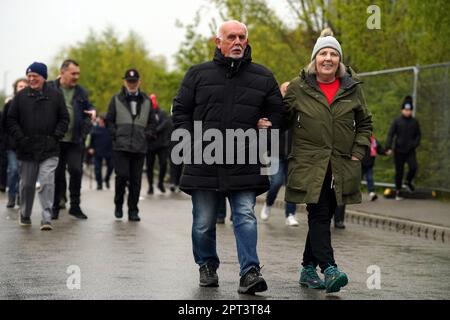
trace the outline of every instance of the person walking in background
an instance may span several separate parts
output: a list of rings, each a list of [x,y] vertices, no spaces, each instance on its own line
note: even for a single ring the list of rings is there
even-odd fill
[[[107,189],[111,188],[110,187],[110,178],[114,168],[113,164],[112,151],[112,140],[110,134],[107,129],[105,123],[105,116],[102,115],[97,118],[97,124],[93,128],[90,139],[90,144],[88,150],[89,155],[93,156],[94,162],[95,172],[95,176],[97,184],[97,190],[103,190],[103,181]],[[106,165],[106,174],[104,179],[103,177],[102,170],[103,160],[105,161]]]
[[[0,192],[6,192],[7,178],[7,160],[6,147],[6,143],[5,139],[4,134],[3,135],[4,130],[0,125],[0,179]],[[0,119],[2,119],[7,116],[6,115],[0,108]]]
[[[181,176],[182,172],[183,164],[175,164],[172,160],[172,151],[175,146],[176,146],[176,142],[171,140],[169,142],[169,156],[170,170],[169,185],[169,189],[172,193],[179,192],[179,188]],[[172,127],[170,137],[172,134],[174,129],[173,124],[173,120],[172,111],[173,107],[171,107],[171,115],[170,115]]]
[[[379,141],[375,139],[374,135],[372,133],[370,140],[370,147],[366,153],[366,154],[362,161],[362,176],[366,178],[367,185],[370,201],[375,201],[378,197],[375,191],[375,185],[373,175],[373,169],[375,164],[375,160],[378,155],[386,155],[386,153]]]
[[[265,202],[261,211],[260,216],[263,221],[267,221],[270,216],[271,208],[275,201],[280,188],[286,183],[287,177],[288,161],[287,159],[291,149],[292,138],[289,130],[285,130],[280,134],[279,151],[279,157],[271,157],[271,163],[276,162],[279,164],[271,167],[278,168],[277,172],[271,174],[269,178],[270,180],[270,188],[267,194]],[[296,203],[285,202],[285,223],[289,226],[298,226],[299,224],[296,218]],[[285,82],[280,87],[281,94],[284,98],[289,82]]]
[[[80,76],[80,68],[78,63],[70,59],[64,60],[60,68],[60,77],[53,81],[49,82],[49,86],[57,90],[63,95],[69,115],[69,126],[67,131],[60,143],[60,150],[59,161],[55,176],[55,194],[52,219],[59,219],[60,203],[66,192],[66,168],[70,176],[69,184],[70,202],[69,214],[78,219],[87,219],[87,217],[81,209],[80,205],[81,189],[83,156],[85,148],[84,146],[86,137],[91,130],[92,126],[91,120],[95,120],[96,113],[93,106],[90,102],[86,90],[78,84]]]
[[[406,179],[406,186],[409,192],[414,192],[415,188],[413,184],[413,180],[416,174],[417,170],[416,150],[420,143],[421,137],[421,132],[419,123],[413,116],[413,100],[411,96],[406,96],[401,107],[401,116],[394,120],[389,130],[385,148],[387,156],[392,154],[392,148],[394,145],[395,175],[395,192],[396,200],[400,200],[404,199],[399,195],[402,187],[404,172],[404,166],[407,162],[409,169]]]
[[[257,130],[260,118],[268,119],[264,125],[278,130],[284,111],[281,95],[272,72],[262,66],[252,62],[251,49],[248,43],[248,31],[246,26],[238,21],[226,21],[219,27],[216,37],[216,48],[213,61],[208,62],[191,67],[184,77],[177,95],[173,102],[173,120],[175,129],[181,129],[195,139],[194,132],[195,122],[201,121],[203,130],[214,129],[224,137],[227,129]],[[184,163],[180,189],[192,196],[193,211],[192,239],[194,259],[199,268],[199,285],[203,287],[213,287],[219,285],[217,270],[220,264],[216,249],[216,235],[217,207],[225,194],[229,199],[240,267],[239,293],[250,294],[267,290],[267,283],[261,275],[259,260],[257,253],[257,221],[254,211],[256,196],[270,189],[268,177],[261,174],[262,163],[251,164],[247,156],[242,163],[227,164],[200,162],[202,164]],[[246,156],[249,152],[251,139],[245,139],[240,152]],[[234,148],[224,148],[223,159],[232,151],[233,157],[237,154]],[[193,144],[200,144],[202,153],[205,145],[194,139]]]
[[[155,94],[151,94],[150,97],[152,101],[156,127],[155,132],[156,137],[148,142],[148,150],[146,158],[147,160],[147,177],[149,188],[147,194],[154,194],[153,181],[155,158],[158,157],[159,165],[159,177],[157,186],[161,193],[165,193],[164,179],[166,174],[167,167],[167,163],[169,155],[170,135],[172,131],[172,127],[171,120],[165,111],[161,109],[157,103]]]
[[[355,76],[353,72],[342,63],[343,57],[341,45],[333,35],[330,29],[325,29],[317,40],[312,52],[311,61],[307,68],[301,72],[300,76],[291,81],[284,98],[288,111],[288,120],[293,136],[292,151],[289,159],[288,180],[286,191],[286,201],[297,203],[305,203],[308,214],[308,228],[299,283],[309,288],[324,289],[328,292],[336,292],[348,283],[348,276],[338,269],[334,256],[334,251],[331,244],[330,224],[337,205],[341,205],[361,202],[360,184],[361,180],[361,162],[370,144],[370,137],[372,130],[371,114],[367,108],[360,81]],[[325,277],[324,282],[315,271],[318,264]]]
[[[45,81],[47,77],[47,67],[44,63],[35,62],[26,69],[26,73],[29,86],[18,93],[12,101],[7,117],[7,125],[8,131],[16,141],[17,151],[17,157],[19,161],[20,181],[20,214],[19,223],[23,226],[30,226],[32,210],[36,188],[36,181],[39,180],[40,184],[38,194],[43,211],[42,213],[41,230],[52,230],[51,221],[55,187],[55,171],[58,164],[59,148],[59,140],[63,138],[68,128],[69,116],[64,98],[60,92],[48,85]]]
[[[8,197],[7,208],[14,208],[15,204],[19,204],[18,194],[19,195],[18,189],[19,187],[19,178],[18,163],[16,151],[16,144],[14,139],[8,131],[7,128],[7,115],[9,111],[11,104],[11,99],[5,105],[3,111],[3,115],[1,123],[3,129],[2,136],[4,143],[6,151],[7,159],[7,175]],[[13,95],[16,96],[18,92],[29,86],[26,78],[20,78],[14,82],[13,87]]]
[[[136,222],[140,221],[138,203],[140,195],[142,176],[144,161],[147,150],[148,140],[154,138],[155,123],[153,112],[152,103],[149,97],[140,90],[141,81],[139,72],[135,69],[130,69],[125,72],[123,85],[119,93],[113,96],[109,105],[106,120],[106,124],[111,136],[113,143],[113,161],[116,174],[115,187],[115,197],[114,197],[115,209],[114,214],[117,220],[123,218],[123,206],[125,189],[128,185],[128,220]]]

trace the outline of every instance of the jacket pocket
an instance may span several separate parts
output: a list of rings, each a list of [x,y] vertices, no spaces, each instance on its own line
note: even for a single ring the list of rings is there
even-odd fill
[[[360,188],[361,176],[361,161],[353,160],[346,158],[342,158],[343,168],[342,172],[343,176],[342,175],[343,186],[342,191],[343,195],[349,195],[354,193],[359,192]]]

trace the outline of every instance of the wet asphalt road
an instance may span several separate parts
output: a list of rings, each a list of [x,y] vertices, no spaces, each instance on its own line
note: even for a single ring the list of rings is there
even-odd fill
[[[182,194],[145,196],[143,184],[143,198],[140,202],[141,223],[131,223],[126,220],[118,222],[113,219],[113,192],[108,190],[100,191],[86,189],[82,191],[82,208],[89,217],[88,221],[77,221],[69,217],[66,211],[62,211],[51,232],[39,231],[40,205],[36,201],[32,219],[33,227],[25,228],[18,226],[18,209],[9,210],[5,209],[6,199],[4,194],[0,194],[0,299],[297,299],[450,299],[450,247],[445,244],[401,234],[348,223],[346,230],[332,230],[333,244],[337,263],[349,276],[349,285],[335,295],[298,286],[298,269],[306,235],[306,216],[299,213],[300,227],[295,228],[285,226],[282,210],[274,209],[270,221],[259,224],[258,252],[263,266],[262,273],[268,284],[269,290],[256,296],[239,295],[237,291],[239,272],[232,224],[219,225],[217,232],[218,251],[222,262],[219,270],[220,288],[199,288],[198,283],[198,269],[193,260],[190,234],[192,217],[190,198]],[[372,265],[379,266],[381,273],[381,289],[368,289],[366,282],[369,276],[366,269]],[[66,283],[69,276],[67,269],[72,265],[78,266],[81,274],[81,289],[69,290]],[[257,205],[256,209],[257,215],[261,207]]]

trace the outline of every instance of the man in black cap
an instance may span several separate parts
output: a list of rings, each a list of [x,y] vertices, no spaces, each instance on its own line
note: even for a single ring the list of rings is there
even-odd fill
[[[38,193],[43,211],[42,213],[41,230],[52,230],[51,219],[55,185],[55,171],[58,164],[59,148],[59,141],[67,131],[69,120],[68,112],[62,95],[56,90],[46,84],[47,74],[47,66],[42,63],[35,62],[27,68],[26,73],[29,86],[18,93],[12,101],[7,117],[8,130],[17,143],[17,157],[20,162],[20,217],[19,221],[22,226],[30,226],[32,208],[34,200],[36,180],[40,182],[40,187]]]
[[[415,188],[412,182],[417,170],[416,149],[420,145],[421,133],[419,123],[413,116],[413,100],[411,96],[406,96],[402,104],[402,115],[394,120],[390,128],[386,144],[386,154],[392,154],[392,146],[395,138],[395,154],[394,152],[396,175],[395,179],[396,191],[396,200],[400,200],[404,199],[400,196],[400,192],[402,185],[405,162],[408,163],[409,171],[406,178],[406,185],[409,192],[413,192]]]
[[[147,150],[147,142],[153,137],[154,127],[154,120],[152,103],[149,97],[139,89],[141,84],[139,72],[135,69],[128,69],[125,74],[123,87],[120,92],[112,97],[106,118],[107,127],[111,135],[113,142],[113,158],[116,175],[115,190],[115,217],[120,220],[123,216],[123,205],[125,189],[127,185],[129,189],[128,198],[128,217],[130,221],[140,221],[138,206],[138,202],[141,188],[141,179],[144,161]]]

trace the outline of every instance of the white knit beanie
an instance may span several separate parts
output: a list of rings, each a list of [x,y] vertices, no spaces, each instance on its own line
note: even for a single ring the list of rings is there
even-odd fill
[[[317,40],[312,52],[311,58],[311,62],[314,59],[319,51],[324,48],[332,48],[338,51],[340,56],[340,60],[342,63],[343,57],[341,46],[339,42],[333,37],[333,33],[330,28],[327,28],[322,31],[320,36]]]

